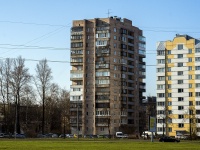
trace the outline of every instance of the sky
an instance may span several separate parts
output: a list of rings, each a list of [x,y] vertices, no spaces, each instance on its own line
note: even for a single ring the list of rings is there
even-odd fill
[[[16,58],[21,55],[26,61],[26,67],[29,68],[30,74],[34,75],[36,64],[39,62],[37,60],[45,59],[49,60],[48,64],[52,70],[53,80],[52,82],[56,83],[62,88],[70,90],[70,48],[70,30],[73,20],[78,20],[98,18],[108,18],[108,11],[110,16],[116,16],[132,20],[133,26],[136,26],[143,30],[143,34],[146,38],[146,80],[146,91],[145,96],[156,96],[156,42],[160,41],[173,40],[176,34],[187,34],[195,38],[200,38],[200,14],[199,12],[200,0],[122,0],[58,0],[0,0],[0,59],[9,58]]]

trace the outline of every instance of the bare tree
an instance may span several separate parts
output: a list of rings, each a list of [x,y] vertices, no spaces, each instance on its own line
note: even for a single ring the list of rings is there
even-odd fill
[[[23,87],[30,83],[31,77],[28,71],[29,71],[28,68],[25,67],[25,61],[20,55],[18,58],[13,60],[13,70],[11,72],[10,84],[11,84],[13,91],[15,99],[16,109],[17,118],[16,119],[16,131],[17,133],[21,133],[20,128],[20,100]]]
[[[62,119],[61,117],[62,122],[61,125],[62,123],[64,137],[65,139],[65,133],[68,132],[69,134],[70,130],[70,102],[69,91],[65,90],[66,89],[61,89],[60,96],[59,107],[61,110],[61,115]]]
[[[11,91],[10,89],[11,87],[9,83],[9,80],[11,76],[12,63],[12,59],[8,59],[10,58],[6,59],[6,60],[1,62],[0,65],[0,86],[1,90],[0,90],[2,102],[3,102],[4,119],[4,132],[8,132],[11,129],[9,129],[11,126],[11,120],[9,120],[10,116],[10,111],[9,113],[10,108],[10,104],[11,100],[10,97],[12,93],[10,93]]]
[[[40,61],[39,62],[36,66],[36,75],[34,79],[35,83],[36,86],[40,96],[42,100],[42,134],[44,134],[45,117],[45,104],[46,96],[46,92],[50,85],[50,82],[52,78],[51,73],[52,73],[50,68],[47,63],[47,61],[48,60],[44,59]]]

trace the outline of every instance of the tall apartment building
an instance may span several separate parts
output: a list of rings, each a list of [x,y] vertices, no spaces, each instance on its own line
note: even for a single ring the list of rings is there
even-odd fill
[[[165,134],[171,136],[175,136],[178,134],[193,134],[200,135],[200,72],[200,40],[191,37],[187,35],[177,35],[172,41],[158,42],[157,45],[157,107],[157,130],[158,134]]]
[[[145,92],[145,84],[143,80],[145,77],[145,63],[143,59],[145,58],[145,38],[139,28],[132,26],[132,21],[115,17],[111,17],[109,18],[99,18],[87,20],[77,20],[73,21],[73,26],[71,29],[71,63],[72,69],[70,78],[72,82],[70,94],[70,124],[72,133],[76,133],[84,135],[91,134],[109,134],[114,135],[116,131],[135,132],[139,132],[139,105],[143,98],[143,92]]]

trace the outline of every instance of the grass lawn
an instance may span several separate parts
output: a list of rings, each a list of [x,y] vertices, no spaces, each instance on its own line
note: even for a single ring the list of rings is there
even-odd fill
[[[169,150],[175,150],[179,149],[184,150],[199,150],[200,148],[200,141],[182,141],[179,143],[168,143],[160,142],[156,141],[152,142],[148,140],[129,140],[125,139],[117,140],[85,140],[79,139],[81,140],[77,141],[74,139],[21,139],[23,140],[15,139],[0,139],[0,150],[46,150],[44,149],[53,150],[60,150],[64,149],[69,150],[118,150]]]

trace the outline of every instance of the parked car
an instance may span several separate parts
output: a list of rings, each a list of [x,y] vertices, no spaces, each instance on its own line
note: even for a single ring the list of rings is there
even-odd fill
[[[4,138],[4,133],[0,133],[0,138]]]
[[[48,137],[44,134],[39,134],[38,133],[37,138],[46,138]]]
[[[14,133],[12,136],[14,138],[25,138],[27,137],[23,134],[18,134],[17,132],[16,136]]]
[[[189,135],[178,134],[174,137],[177,139],[184,139],[184,140],[189,138]]]
[[[165,136],[163,138],[162,136],[159,140],[159,142],[181,142],[179,141],[181,140],[177,139],[171,137]]]

